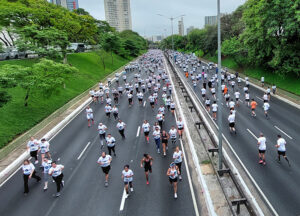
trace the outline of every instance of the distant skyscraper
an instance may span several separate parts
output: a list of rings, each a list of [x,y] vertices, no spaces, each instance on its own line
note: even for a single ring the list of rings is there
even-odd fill
[[[205,16],[205,25],[216,25],[217,23],[217,16]],[[221,13],[221,17],[225,15]]]
[[[124,30],[132,30],[131,10],[130,7],[130,0],[104,0],[105,14],[106,20],[112,27],[116,28],[116,30],[120,32]]]
[[[50,0],[49,2],[54,4],[59,5],[68,9],[72,11],[72,10],[77,9],[79,8],[78,1],[79,0]]]
[[[184,28],[183,17],[180,18],[182,19],[178,21],[178,34],[182,36],[184,36]]]
[[[187,31],[186,34],[189,34],[193,29],[194,31],[194,26],[189,26],[191,27],[188,27],[186,31]]]

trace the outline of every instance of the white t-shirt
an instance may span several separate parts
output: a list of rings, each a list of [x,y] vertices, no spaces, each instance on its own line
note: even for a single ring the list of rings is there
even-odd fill
[[[279,151],[285,152],[286,150],[286,146],[285,148],[286,142],[284,139],[285,138],[279,138],[277,141],[277,145],[279,145],[278,150]]]
[[[232,108],[235,106],[235,102],[234,101],[230,101],[229,103],[229,107]]]
[[[236,91],[238,92],[233,93],[235,94],[235,98],[238,99],[239,99],[240,95],[240,92]]]
[[[184,125],[183,121],[177,121],[177,125],[179,129],[184,127]]]
[[[212,105],[212,110],[213,112],[217,112],[218,105],[215,103],[213,104]]]
[[[48,141],[44,141],[46,142],[40,142],[39,145],[40,149],[42,154],[44,154],[49,151],[49,147],[50,145]]]
[[[155,139],[160,139],[160,130],[156,131],[157,130],[153,131],[154,140]]]
[[[163,121],[163,114],[159,113],[158,115],[157,113],[156,119],[158,119],[158,121]]]
[[[150,124],[148,123],[144,124],[146,123],[143,123],[142,126],[144,132],[149,132],[150,130]]]
[[[30,175],[33,170],[35,170],[35,168],[33,164],[31,163],[27,165],[22,164],[24,165],[22,165],[23,174],[28,175]]]
[[[175,163],[181,163],[182,161],[182,156],[183,154],[181,150],[180,149],[177,153],[176,150],[173,154],[173,158]]]
[[[132,182],[133,181],[133,177],[132,176],[134,175],[132,170],[130,169],[128,169],[127,173],[124,169],[122,172],[123,177],[124,175],[124,182]]]
[[[107,128],[106,125],[98,125],[98,128],[99,134],[104,134],[105,133]]]
[[[111,106],[105,106],[105,111],[106,113],[110,113],[111,111]]]
[[[102,163],[99,165],[102,167],[106,167],[110,165],[110,161],[112,157],[110,155],[106,155],[104,158],[101,156],[99,157],[98,162],[98,163]]]
[[[124,129],[126,124],[124,122],[120,122],[117,124],[117,128],[120,130],[123,130]]]
[[[169,130],[170,138],[174,138],[172,139],[176,138],[177,134],[177,130],[174,128],[175,129],[171,129]]]
[[[230,114],[228,118],[228,120],[230,123],[234,123],[235,121],[235,115],[234,114]]]
[[[52,174],[52,176],[55,177],[59,176],[62,172],[62,169],[65,167],[62,165],[56,165],[56,166],[54,169],[52,166],[49,170],[49,174],[53,173]]]
[[[44,169],[44,173],[47,173],[48,175],[49,170],[51,167],[51,165],[52,161],[50,160],[48,160],[48,162],[43,161],[42,164],[42,165]]]
[[[201,94],[204,95],[206,94],[206,89],[204,88],[201,89]]]
[[[259,150],[266,150],[266,138],[264,137],[259,137],[258,140],[259,148],[258,146]]]
[[[116,141],[114,137],[109,137],[111,138],[107,137],[106,138],[106,142],[108,147],[112,147],[115,146],[115,141]]]
[[[36,139],[32,141],[30,141],[32,140],[28,141],[27,146],[30,150],[31,151],[37,151],[39,147],[38,142]]]
[[[264,110],[264,111],[268,111],[270,107],[270,106],[268,102],[265,102],[263,106]]]

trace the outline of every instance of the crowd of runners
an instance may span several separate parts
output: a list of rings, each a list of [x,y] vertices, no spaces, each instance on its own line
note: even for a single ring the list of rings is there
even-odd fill
[[[207,111],[211,116],[213,120],[217,120],[218,107],[216,94],[218,87],[218,71],[217,66],[212,63],[207,64],[202,62],[195,56],[188,54],[182,54],[178,52],[169,52],[170,56],[174,59],[176,66],[182,70],[186,78],[192,86],[195,91],[200,91],[202,101]],[[261,118],[261,116],[257,116],[256,111],[258,107],[258,103],[253,95],[251,98],[251,91],[250,84],[248,76],[243,81],[238,72],[230,74],[226,68],[221,70],[221,88],[225,109],[228,109],[228,122],[230,133],[237,134],[236,123],[236,113],[239,112],[240,106],[244,106],[249,107],[249,115],[253,118]],[[275,95],[276,93],[276,85],[272,84],[272,89],[268,86],[264,94],[257,98],[263,102],[262,108],[266,119],[270,119],[268,111],[270,110],[271,92]],[[260,133],[257,144],[258,148],[259,164],[266,165],[265,153],[267,145],[266,144],[267,140],[263,133]],[[274,146],[278,153],[278,157],[277,161],[279,162],[282,155],[290,167],[290,163],[286,155],[286,141],[279,133],[277,136],[277,142]],[[261,77],[261,84],[264,88],[264,77]]]
[[[125,130],[130,122],[123,122],[122,117],[127,113],[119,113],[120,102],[125,103],[119,98],[126,97],[128,102],[128,111],[136,103],[142,110],[148,102],[153,112],[151,119],[141,119],[141,132],[145,137],[145,141],[140,144],[147,145],[152,145],[163,158],[167,157],[169,147],[172,148],[171,152],[172,161],[166,169],[166,175],[174,191],[174,198],[177,198],[177,184],[178,180],[182,180],[181,170],[183,159],[183,153],[179,148],[184,129],[184,124],[180,116],[169,129],[165,124],[165,120],[166,114],[175,120],[175,103],[172,97],[173,87],[170,82],[169,77],[164,68],[164,58],[162,52],[158,51],[150,51],[136,61],[125,67],[125,71],[121,73],[116,73],[113,79],[109,78],[105,84],[100,82],[97,89],[91,89],[89,93],[92,99],[92,104],[86,107],[85,111],[86,113],[87,125],[90,129],[94,129],[99,136],[100,157],[97,161],[104,174],[104,186],[108,187],[110,178],[109,174],[111,169],[114,169],[113,162],[113,156],[117,161],[118,145],[115,137],[120,136],[122,141],[125,141],[126,137],[131,135]],[[64,186],[63,173],[64,166],[51,159],[50,148],[49,142],[44,138],[39,141],[32,137],[28,143],[28,147],[31,156],[34,160],[33,164],[28,160],[24,161],[23,167],[24,185],[24,193],[28,194],[28,179],[34,178],[38,181],[42,180],[37,174],[34,164],[41,163],[40,168],[43,169],[44,181],[44,191],[48,190],[48,183],[50,175],[56,183],[57,189],[56,197],[60,196],[60,190]],[[124,188],[128,197],[133,190],[133,184],[134,172],[138,172],[138,170],[133,170],[128,164],[124,164],[124,169],[119,171],[124,183]],[[139,166],[143,168],[145,173],[146,185],[149,185],[149,173],[152,173],[152,166],[154,159],[149,153],[145,152],[141,158]],[[110,128],[103,123],[104,118],[95,124],[93,106],[103,106],[103,111],[106,117],[105,121],[114,122],[115,128]],[[127,79],[131,73],[134,79]],[[155,123],[150,125],[150,120]],[[114,132],[108,133],[108,130]]]

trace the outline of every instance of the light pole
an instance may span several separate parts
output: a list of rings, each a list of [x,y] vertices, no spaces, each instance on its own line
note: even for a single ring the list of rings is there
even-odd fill
[[[217,15],[218,33],[218,91],[217,95],[218,101],[217,100],[218,108],[218,136],[219,142],[218,140],[219,146],[218,144],[219,163],[219,170],[222,170],[223,166],[222,165],[222,113],[221,96],[222,98],[221,89],[221,32],[220,9],[220,0],[217,0]]]
[[[171,27],[172,37],[172,50],[174,50],[174,46],[173,33],[173,20],[177,19],[177,18],[185,16],[186,15],[182,15],[175,17],[167,17],[161,14],[156,14],[159,16],[166,17],[164,18],[170,19],[171,23]]]

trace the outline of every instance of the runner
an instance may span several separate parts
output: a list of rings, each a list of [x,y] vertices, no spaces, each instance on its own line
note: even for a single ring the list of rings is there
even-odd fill
[[[246,92],[245,93],[245,105],[246,103],[249,108],[250,104],[250,95],[248,91]]]
[[[112,111],[112,109],[110,105],[108,104],[107,103],[104,109],[105,109],[106,116],[110,119],[110,115]]]
[[[144,94],[142,92],[138,92],[137,94],[138,100],[140,105],[142,105]]]
[[[54,195],[57,197],[61,196],[60,195],[60,191],[61,187],[65,186],[64,185],[63,176],[62,170],[63,172],[64,166],[62,165],[56,164],[56,162],[54,161],[52,161],[51,166],[50,170],[49,168],[49,172],[48,174],[52,177],[56,184],[57,188],[57,193]]]
[[[97,131],[98,131],[100,140],[101,147],[102,149],[104,145],[104,141],[102,141],[106,139],[106,132],[107,128],[106,125],[102,124],[104,123],[99,123]]]
[[[264,77],[261,77],[261,86],[264,87]]]
[[[181,167],[183,158],[183,154],[181,150],[180,151],[178,145],[175,149],[175,150],[173,154],[173,158],[174,162],[178,168],[179,170],[179,180],[182,180],[181,173],[182,173],[181,171]]]
[[[172,99],[170,105],[172,115],[175,115],[175,103]]]
[[[31,137],[27,144],[27,150],[29,150],[30,154],[30,156],[34,158],[35,160],[35,164],[39,163],[38,162],[38,156],[39,144],[37,140],[33,137]]]
[[[128,92],[127,97],[128,97],[129,107],[131,107],[133,103],[133,96],[131,92]]]
[[[108,150],[109,155],[113,155],[111,154],[113,151],[114,155],[115,156],[116,156],[115,149],[115,142],[116,142],[115,138],[110,135],[112,134],[108,134],[106,138],[106,142]]]
[[[148,99],[150,103],[151,108],[154,109],[155,99],[153,95],[154,94],[151,94]]]
[[[104,152],[102,152],[102,154],[99,158],[97,162],[101,167],[103,172],[105,175],[105,187],[109,186],[108,185],[109,173],[111,167],[110,166],[112,159],[113,158],[109,155],[105,155],[107,154]]]
[[[212,105],[212,115],[215,120],[217,120],[217,112],[218,106],[216,101],[214,101]]]
[[[229,124],[230,133],[231,132],[235,132],[236,135],[235,122],[235,114],[231,111],[230,110],[230,114],[228,118]]]
[[[240,93],[237,89],[235,93],[234,93],[236,101],[236,105],[239,106],[239,103]]]
[[[118,128],[119,132],[123,139],[125,139],[125,130],[126,124],[124,122],[123,123],[121,119],[119,119],[119,122],[118,122],[116,127]]]
[[[163,148],[163,156],[166,156],[166,151],[168,148],[168,144],[169,134],[164,130],[163,130],[161,135],[161,139]]]
[[[252,112],[251,113],[254,118],[256,115],[255,111],[257,104],[257,102],[253,99],[255,98],[253,98],[250,105],[251,105],[251,108]]]
[[[177,122],[177,128],[180,140],[181,138],[182,140],[182,137],[184,129],[184,122],[183,122],[181,117],[179,117],[179,120]]]
[[[44,189],[42,190],[47,191],[48,187],[49,173],[48,175],[49,170],[51,167],[52,160],[48,160],[47,158],[44,158],[42,164],[44,176]]]
[[[133,192],[133,186],[132,184],[133,180],[133,176],[134,174],[132,170],[130,168],[129,170],[129,165],[125,165],[124,168],[124,170],[122,172],[122,178],[124,182],[126,194],[127,195],[126,199],[129,195],[129,186],[130,188],[130,192]]]
[[[86,111],[87,118],[88,122],[88,127],[92,126],[91,125],[90,122],[91,120],[93,125],[94,123],[93,114],[93,110],[89,107],[91,106],[87,106]]]
[[[277,88],[275,84],[273,84],[272,87],[272,91],[275,96],[276,93],[276,88]]]
[[[112,112],[115,120],[117,120],[119,118],[118,115],[118,109],[115,104],[112,109]]]
[[[155,142],[157,150],[158,155],[160,152],[160,140],[161,136],[160,129],[159,127],[155,127],[155,130],[153,131],[153,135]]]
[[[172,126],[170,130],[169,129],[169,133],[171,140],[172,145],[175,145],[177,137],[177,131],[175,127],[176,126]]]
[[[163,122],[164,118],[164,116],[161,111],[158,111],[158,113],[156,117],[156,118],[158,121],[160,128],[162,129]]]
[[[149,185],[149,172],[152,173],[152,168],[153,158],[148,154],[144,154],[143,158],[142,159],[140,164],[141,168],[144,168],[145,172],[146,180],[146,184]]]
[[[147,142],[149,145],[149,139],[150,125],[147,120],[144,120],[144,124],[143,122],[142,127],[141,133],[144,132],[144,135]]]
[[[289,166],[291,166],[289,161],[286,155],[286,143],[285,139],[280,136],[282,135],[278,135],[277,145],[274,146],[278,149],[278,163],[280,163],[280,156],[283,156],[287,162]]]
[[[174,192],[174,198],[177,199],[177,186],[178,176],[180,173],[178,169],[178,168],[174,162],[173,161],[170,165],[170,166],[167,172],[167,176],[169,177],[169,181],[172,186],[173,184]]]
[[[35,167],[34,166],[28,159],[24,160],[22,167],[23,172],[24,188],[24,195],[27,195],[29,193],[28,180],[32,178],[35,178],[38,183],[41,179],[40,177],[36,175]]]
[[[210,99],[208,98],[206,98],[205,103],[206,109],[209,113],[210,111]]]
[[[48,141],[47,142],[45,138],[42,138],[39,144],[39,150],[41,154],[41,161],[44,161],[45,155],[46,154],[49,159],[51,159],[50,150],[49,151],[50,145]]]
[[[268,118],[268,111],[270,107],[270,104],[268,102],[264,102],[264,103],[263,107],[266,118]]]
[[[259,153],[259,164],[267,165],[266,164],[265,158],[266,146],[266,139],[263,134],[264,133],[260,133],[260,137],[258,139],[258,144],[257,142]]]

